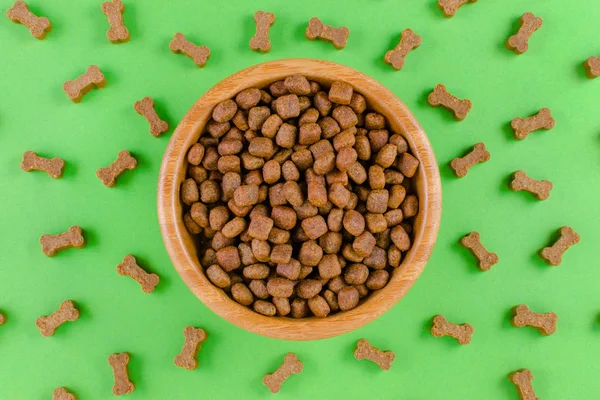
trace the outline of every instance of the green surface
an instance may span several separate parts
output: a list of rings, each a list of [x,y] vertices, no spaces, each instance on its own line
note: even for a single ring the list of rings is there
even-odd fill
[[[538,397],[545,399],[599,398],[600,300],[597,253],[600,185],[600,82],[587,79],[580,64],[590,55],[600,55],[600,3],[594,0],[482,1],[462,7],[453,19],[445,19],[433,0],[253,1],[126,1],[125,21],[133,37],[129,43],[113,45],[104,37],[108,26],[98,1],[31,0],[32,11],[48,17],[55,26],[44,41],[35,40],[26,29],[0,16],[0,227],[0,308],[9,318],[0,329],[0,399],[48,399],[56,386],[68,386],[82,399],[110,399],[113,380],[107,357],[114,352],[131,352],[130,372],[136,387],[131,399],[260,399],[271,396],[261,382],[263,374],[276,368],[286,352],[297,352],[306,370],[287,381],[277,399],[518,399],[506,375],[517,368],[531,368]],[[312,342],[287,342],[265,338],[243,331],[219,318],[194,297],[176,273],[163,246],[157,222],[156,185],[162,155],[171,135],[156,139],[149,134],[147,122],[133,111],[133,101],[153,95],[160,111],[174,127],[194,101],[218,81],[243,68],[269,59],[311,56],[352,66],[380,80],[408,105],[429,135],[440,165],[444,192],[442,224],[437,245],[425,272],[407,296],[388,313],[362,329],[334,339]],[[536,330],[509,326],[509,309],[524,302],[536,311],[554,311],[560,316],[557,334],[542,338]],[[39,235],[62,232],[75,223],[82,226],[89,244],[84,250],[68,250],[51,259],[40,253]],[[536,255],[561,225],[571,225],[581,236],[581,242],[568,251],[560,267],[547,267]],[[79,105],[71,103],[61,88],[64,81],[80,76],[90,64],[98,64],[107,77],[107,88],[89,93]],[[199,356],[200,367],[193,372],[174,367],[173,358],[181,350],[184,326],[193,324],[210,332]],[[456,123],[447,111],[429,108],[425,97],[438,82],[458,96],[471,99],[474,107],[464,122]],[[348,47],[338,52],[330,44],[305,40],[303,32],[310,16],[351,29]],[[35,325],[36,317],[53,312],[65,298],[75,300],[83,312],[79,321],[62,326],[52,338],[42,337]],[[530,10],[544,19],[544,26],[533,35],[528,53],[518,56],[504,48],[505,39],[515,31],[520,14]],[[508,124],[515,116],[528,116],[548,106],[558,122],[553,130],[535,133],[523,141],[514,141]],[[471,346],[460,346],[450,338],[434,338],[428,333],[431,317],[439,312],[455,322],[469,322],[476,328]],[[410,27],[423,37],[423,46],[408,56],[405,69],[398,73],[382,63],[383,53],[396,44],[402,30]],[[137,256],[148,269],[162,276],[154,294],[144,294],[137,283],[116,273],[115,267],[129,252]],[[507,188],[508,175],[518,169],[555,184],[550,199],[540,203],[525,193],[511,193]],[[67,160],[65,177],[57,182],[43,173],[24,173],[18,167],[26,149]],[[485,246],[499,254],[500,263],[487,273],[479,272],[471,255],[457,244],[460,237],[473,230],[481,232]],[[139,159],[139,168],[125,174],[113,190],[102,186],[94,171],[112,162],[121,149],[128,149]],[[351,356],[356,339],[363,337],[397,354],[394,367],[386,372]],[[251,52],[247,44],[254,31],[253,13],[259,9],[275,12],[277,20],[271,30],[272,50],[267,56]],[[447,163],[480,140],[491,151],[491,161],[475,167],[463,180],[453,177]],[[213,51],[206,68],[198,69],[189,58],[170,53],[168,43],[177,30]],[[2,1],[3,13],[11,1]]]

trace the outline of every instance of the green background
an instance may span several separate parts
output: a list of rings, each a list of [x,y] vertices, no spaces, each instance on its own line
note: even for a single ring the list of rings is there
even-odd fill
[[[50,19],[54,28],[43,42],[33,38],[26,29],[0,16],[0,308],[9,318],[0,329],[0,399],[48,399],[56,386],[68,386],[82,399],[112,399],[113,376],[106,357],[121,350],[131,352],[130,372],[136,387],[131,399],[260,399],[271,396],[261,382],[263,374],[277,368],[286,352],[297,352],[306,370],[285,383],[278,399],[514,399],[518,397],[506,374],[518,368],[532,369],[537,396],[543,399],[579,399],[600,397],[600,354],[598,235],[600,183],[600,80],[586,79],[581,63],[591,55],[600,55],[600,3],[594,0],[528,0],[482,1],[462,7],[453,19],[445,19],[433,0],[239,1],[126,1],[125,22],[131,33],[130,43],[113,45],[104,37],[108,26],[98,1],[31,0],[31,10]],[[440,165],[443,188],[443,217],[438,242],[427,268],[408,295],[385,315],[364,328],[333,339],[311,342],[283,342],[250,334],[220,319],[191,294],[175,271],[163,245],[157,221],[156,186],[161,159],[171,134],[155,139],[149,134],[147,122],[133,111],[133,102],[150,95],[172,127],[207,89],[235,71],[263,61],[290,57],[312,57],[347,64],[372,76],[395,92],[412,110],[428,134]],[[510,308],[522,302],[539,312],[554,311],[559,315],[558,333],[542,338],[536,330],[509,326]],[[45,233],[58,233],[77,223],[84,229],[88,244],[84,250],[69,250],[52,259],[42,255],[38,238]],[[581,242],[568,251],[560,267],[548,267],[536,254],[562,225],[571,225],[581,236]],[[175,367],[172,359],[182,348],[184,327],[190,324],[205,328],[210,334],[199,355],[199,368],[191,372]],[[80,104],[72,104],[61,88],[64,81],[80,76],[90,64],[97,64],[107,77],[107,88],[90,92]],[[458,97],[471,99],[474,107],[464,122],[455,122],[447,111],[428,107],[425,96],[440,82]],[[36,317],[54,312],[65,298],[74,300],[82,310],[80,321],[62,326],[52,338],[42,337],[35,325]],[[313,15],[334,26],[347,25],[351,32],[346,49],[339,51],[326,43],[305,40],[304,29]],[[548,106],[557,120],[555,129],[535,133],[522,142],[514,139],[508,123],[515,117],[530,115]],[[528,10],[542,17],[545,25],[531,38],[529,51],[519,57],[504,47],[505,40],[517,29],[519,16]],[[526,193],[512,193],[507,189],[508,175],[519,169],[555,184],[550,199],[539,203]],[[433,338],[429,332],[431,317],[439,312],[453,322],[469,322],[476,328],[472,344],[462,347],[450,338]],[[144,294],[137,283],[116,273],[115,266],[129,253],[136,255],[144,266],[162,278],[154,294]],[[18,167],[25,150],[66,159],[65,178],[55,181],[43,173],[24,173]],[[407,27],[422,35],[423,45],[408,56],[404,70],[395,72],[381,60]],[[123,148],[137,156],[140,167],[124,175],[113,190],[102,186],[94,171],[112,162]],[[481,233],[484,244],[501,258],[492,271],[479,272],[472,256],[457,244],[460,237],[474,229]],[[251,52],[247,44],[254,31],[253,13],[260,9],[273,12],[277,19],[271,30],[272,51],[266,55]],[[352,359],[356,339],[363,337],[397,355],[391,371],[380,371],[375,364]],[[478,141],[484,141],[492,160],[472,169],[466,178],[456,179],[447,164]],[[178,30],[213,53],[205,69],[198,69],[189,58],[171,53],[167,44]],[[2,0],[3,13],[12,4]]]

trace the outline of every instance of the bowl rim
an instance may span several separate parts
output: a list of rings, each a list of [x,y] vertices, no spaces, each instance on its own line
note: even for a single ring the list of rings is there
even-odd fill
[[[297,58],[269,61],[246,68],[220,81],[196,101],[175,129],[164,155],[159,176],[157,195],[158,216],[162,237],[169,255],[177,271],[191,291],[209,308],[224,319],[241,328],[267,337],[290,340],[313,340],[327,338],[347,333],[371,322],[386,312],[404,296],[422,272],[432,252],[438,233],[441,216],[441,186],[438,166],[434,153],[426,135],[414,116],[398,97],[376,80],[350,67],[323,60]],[[356,308],[324,318],[311,317],[301,319],[263,316],[231,299],[225,292],[212,284],[203,273],[193,240],[183,224],[180,196],[180,185],[187,169],[186,153],[190,146],[198,140],[201,130],[209,119],[215,104],[234,97],[242,89],[250,87],[261,87],[293,74],[301,74],[318,82],[346,81],[365,97],[370,108],[386,116],[393,131],[402,133],[413,153],[420,161],[420,166],[415,176],[419,203],[419,213],[414,224],[413,244],[401,264],[393,273],[386,287],[373,293]]]

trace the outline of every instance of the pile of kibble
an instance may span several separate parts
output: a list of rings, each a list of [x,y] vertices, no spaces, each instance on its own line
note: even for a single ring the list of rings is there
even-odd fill
[[[345,82],[337,81],[327,88],[300,75],[294,75],[273,83],[264,89],[249,88],[216,105],[203,134],[187,153],[188,173],[181,189],[184,212],[183,219],[188,231],[198,239],[200,261],[210,282],[225,291],[238,303],[267,316],[324,317],[335,312],[353,309],[372,292],[385,287],[394,269],[401,264],[403,254],[410,249],[414,218],[418,211],[418,200],[411,180],[420,165],[402,135],[391,131],[385,116],[370,111],[364,97]]]

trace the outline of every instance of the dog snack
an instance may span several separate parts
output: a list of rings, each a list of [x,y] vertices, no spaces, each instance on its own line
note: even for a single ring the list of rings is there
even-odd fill
[[[59,387],[61,388],[57,388],[53,391],[53,395],[52,400],[77,400],[77,396],[75,394],[68,392],[68,390],[63,387]]]
[[[438,6],[443,12],[446,17],[452,17],[456,13],[459,8],[465,4],[470,3],[474,3],[478,0],[438,0]]]
[[[110,187],[114,187],[116,183],[117,178],[121,175],[127,170],[133,170],[137,165],[137,161],[127,150],[123,150],[118,153],[118,157],[116,161],[111,164],[107,167],[98,169],[96,174],[102,181],[105,186]]]
[[[456,324],[448,322],[442,315],[436,315],[433,319],[433,325],[431,329],[432,335],[436,337],[449,336],[455,338],[460,344],[465,345],[469,344],[471,342],[471,338],[474,331],[473,327],[469,324]]]
[[[553,186],[551,182],[546,180],[536,180],[527,176],[524,171],[519,170],[514,173],[512,181],[510,183],[510,189],[514,191],[526,191],[534,195],[537,199],[542,200],[546,200],[550,195],[550,191],[552,190]]]
[[[115,383],[113,387],[113,395],[119,395],[129,394],[134,391],[135,387],[134,383],[130,381],[128,369],[128,364],[130,360],[129,354],[125,352],[121,353],[112,354],[108,357],[108,361],[113,370],[114,378]]]
[[[371,361],[377,364],[383,370],[389,370],[395,358],[395,354],[391,351],[383,351],[378,349],[374,347],[365,339],[360,339],[357,343],[357,347],[354,352],[354,356],[357,360],[361,360],[366,359]]]
[[[449,93],[444,85],[438,83],[435,87],[433,92],[428,97],[429,104],[434,107],[442,105],[441,106],[453,112],[455,119],[459,121],[465,119],[472,106],[471,100],[461,100]]]
[[[460,244],[464,247],[470,250],[473,255],[478,259],[478,266],[480,270],[485,271],[489,270],[492,266],[498,263],[498,258],[497,254],[487,251],[483,245],[480,240],[480,234],[477,232],[472,232],[465,236],[460,240]]]
[[[62,177],[65,164],[64,160],[59,158],[54,158],[50,159],[41,157],[32,151],[28,151],[23,154],[23,158],[21,164],[21,170],[28,172],[36,170],[46,172],[51,178],[57,179]]]
[[[95,87],[98,88],[103,88],[106,84],[106,79],[98,67],[92,64],[84,74],[74,80],[65,82],[63,88],[66,93],[71,100],[76,103],[80,102],[85,94],[86,94]]]
[[[197,368],[198,364],[196,357],[201,345],[201,343],[205,341],[207,337],[206,332],[202,329],[191,326],[187,326],[184,330],[185,341],[184,342],[183,348],[180,354],[176,356],[174,361],[177,366],[185,369],[192,370]]]
[[[528,50],[528,42],[533,33],[541,27],[543,22],[541,18],[537,17],[532,12],[526,12],[520,19],[520,23],[521,25],[517,33],[509,38],[506,43],[506,47],[510,50],[514,51],[517,54],[522,54]]]
[[[481,142],[474,145],[473,150],[463,157],[461,158],[456,158],[451,161],[450,165],[453,170],[458,177],[462,177],[466,176],[470,168],[476,164],[485,162],[490,159],[490,153],[486,149],[485,145]]]
[[[271,43],[269,39],[269,30],[271,26],[275,23],[275,17],[273,13],[261,11],[257,11],[254,16],[254,18],[256,25],[256,31],[255,35],[251,38],[250,43],[250,48],[254,51],[258,51],[266,53],[270,51],[271,47]]]
[[[547,108],[543,108],[535,115],[528,118],[516,118],[510,123],[514,131],[515,138],[521,140],[525,139],[530,133],[540,129],[551,130],[555,125],[555,121],[551,114],[551,111]]]
[[[309,23],[305,33],[306,37],[311,40],[319,39],[331,42],[337,49],[343,49],[346,45],[349,34],[350,33],[348,28],[343,26],[338,28],[323,24],[323,23],[318,17],[314,17],[309,20]]]
[[[54,256],[60,251],[70,248],[83,248],[85,245],[85,241],[82,230],[79,226],[72,226],[66,232],[55,235],[46,234],[41,236],[40,241],[42,248],[42,252],[46,255],[50,257]]]
[[[74,322],[79,318],[80,312],[75,307],[74,303],[70,300],[67,300],[62,303],[57,311],[48,316],[39,317],[36,321],[36,325],[40,330],[41,334],[48,337],[53,335],[58,327],[68,321]]]
[[[519,370],[509,374],[509,379],[515,386],[518,392],[520,400],[540,400],[536,395],[533,388],[532,382],[533,376],[530,370],[524,369]]]
[[[154,105],[154,100],[150,97],[144,97],[143,99],[134,103],[134,108],[137,113],[143,116],[148,122],[150,126],[150,132],[155,138],[160,136],[169,130],[169,124],[165,121],[161,120],[156,111]]]
[[[402,69],[405,62],[405,58],[410,51],[419,47],[422,41],[421,37],[410,29],[407,29],[402,32],[400,42],[394,49],[387,52],[384,57],[384,61],[398,71]]]
[[[546,261],[549,265],[556,266],[562,262],[562,257],[568,248],[580,241],[580,237],[570,226],[564,226],[559,229],[559,239],[550,247],[546,247],[540,251],[540,257]]]
[[[600,76],[600,57],[593,56],[589,58],[584,62],[584,67],[586,70],[588,77],[592,79]]]
[[[108,39],[113,43],[118,43],[127,42],[130,37],[128,29],[124,26],[123,15],[125,8],[121,0],[112,0],[102,3],[101,8],[104,14],[107,16],[110,27],[106,34]]]
[[[34,37],[41,40],[45,38],[46,34],[51,31],[52,26],[47,17],[39,17],[33,14],[29,9],[28,5],[23,1],[16,1],[13,6],[6,12],[9,19],[18,24],[22,24],[26,26]]]
[[[204,67],[204,66],[210,57],[210,49],[206,46],[199,46],[192,43],[188,41],[182,33],[176,33],[173,39],[169,45],[172,52],[176,54],[182,53],[183,54],[194,60],[194,61],[198,67]]]
[[[123,276],[128,276],[135,280],[142,286],[142,290],[146,293],[152,293],[159,282],[159,275],[152,273],[148,273],[141,268],[137,263],[135,257],[131,255],[127,255],[117,267],[117,272]]]
[[[536,329],[544,336],[550,335],[556,332],[556,325],[559,317],[553,312],[545,313],[545,314],[533,312],[525,305],[519,305],[514,308],[514,315],[510,322],[516,327],[523,327],[528,326]]]
[[[2,313],[0,311],[0,325],[2,325],[6,323],[6,316]]]
[[[264,386],[267,386],[272,393],[276,393],[280,391],[282,384],[292,375],[301,373],[303,369],[303,365],[294,353],[288,353],[284,358],[283,364],[273,373],[265,375],[263,379]]]

